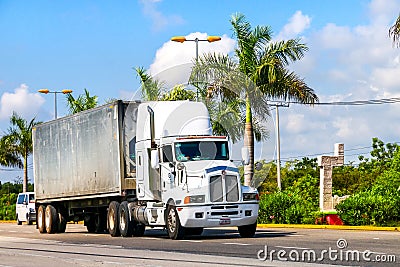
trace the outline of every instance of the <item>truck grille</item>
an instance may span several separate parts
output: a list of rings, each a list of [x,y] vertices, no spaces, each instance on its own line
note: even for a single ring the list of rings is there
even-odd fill
[[[216,175],[218,176],[214,176],[210,177],[210,198],[211,202],[235,202],[239,200],[239,191],[238,186],[237,177],[232,175],[224,175],[226,176]]]

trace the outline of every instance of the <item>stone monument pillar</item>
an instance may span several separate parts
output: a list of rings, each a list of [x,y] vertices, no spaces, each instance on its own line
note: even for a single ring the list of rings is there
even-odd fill
[[[329,211],[334,210],[333,204],[332,189],[332,171],[334,166],[342,166],[344,163],[344,144],[336,143],[334,147],[334,156],[318,156],[318,164],[320,168],[320,211]]]

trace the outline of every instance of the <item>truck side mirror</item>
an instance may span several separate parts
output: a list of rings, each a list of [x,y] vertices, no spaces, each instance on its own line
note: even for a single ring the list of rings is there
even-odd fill
[[[249,153],[250,155],[248,148],[246,147],[242,147],[241,154],[242,152],[242,160],[244,165],[248,165],[250,161],[250,157]]]
[[[159,159],[158,150],[152,150],[151,153],[151,166],[154,170],[155,169],[159,168]]]

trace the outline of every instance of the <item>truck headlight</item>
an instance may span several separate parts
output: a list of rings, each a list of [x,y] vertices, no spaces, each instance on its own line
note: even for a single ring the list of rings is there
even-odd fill
[[[184,199],[184,204],[197,203],[204,203],[205,201],[205,195],[195,195],[191,196],[186,196]]]
[[[243,201],[249,201],[256,200],[258,201],[259,199],[259,197],[258,193],[243,193]]]

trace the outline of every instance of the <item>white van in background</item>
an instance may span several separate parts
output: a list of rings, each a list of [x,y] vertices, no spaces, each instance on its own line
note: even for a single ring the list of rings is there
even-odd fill
[[[25,193],[20,193],[18,196],[16,204],[16,210],[17,224],[21,226],[22,222],[27,222],[30,226],[36,219],[35,200],[35,196],[33,192],[27,192]]]

